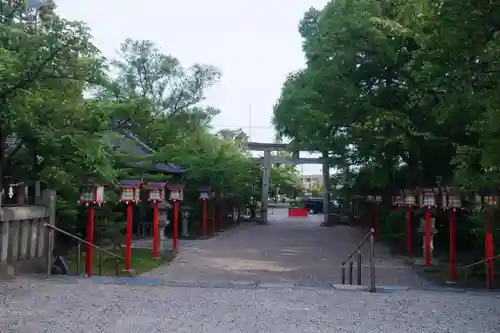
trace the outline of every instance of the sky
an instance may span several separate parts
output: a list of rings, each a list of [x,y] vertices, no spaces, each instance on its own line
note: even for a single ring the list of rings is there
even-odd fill
[[[305,11],[310,7],[323,8],[327,0],[189,0],[149,0],[142,2],[130,0],[56,0],[59,14],[68,19],[85,21],[92,31],[94,42],[108,58],[114,58],[121,42],[127,38],[151,40],[164,52],[178,58],[184,66],[200,63],[215,65],[223,74],[219,83],[207,91],[205,104],[219,108],[221,112],[212,123],[216,130],[227,128],[235,129],[242,128],[250,137],[251,141],[272,142],[274,138],[274,131],[271,123],[272,109],[279,96],[282,84],[288,73],[304,67],[305,61],[301,48],[301,38],[296,28]],[[319,174],[322,167],[315,165],[305,165],[299,168],[303,174]]]

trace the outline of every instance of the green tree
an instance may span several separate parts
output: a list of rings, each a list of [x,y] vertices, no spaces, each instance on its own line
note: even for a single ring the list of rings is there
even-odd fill
[[[51,2],[38,8],[34,15],[26,15],[23,2],[2,1],[0,9],[0,27],[3,37],[0,43],[0,100],[1,104],[0,117],[0,180],[5,176],[29,180],[39,179],[49,182],[63,191],[81,184],[87,176],[103,181],[112,181],[115,175],[112,160],[100,140],[100,133],[107,125],[106,115],[100,110],[87,103],[83,96],[86,87],[91,84],[101,84],[106,79],[103,59],[91,42],[91,36],[86,26],[79,22],[68,21],[54,14],[55,5]]]
[[[498,103],[499,75],[497,57],[500,49],[498,17],[500,9],[499,2],[469,2],[416,0],[406,1],[391,0],[382,2],[373,0],[359,1],[341,0],[329,2],[324,8],[308,10],[299,25],[299,32],[303,38],[303,47],[307,67],[288,76],[283,85],[280,97],[274,109],[274,125],[281,136],[289,138],[306,149],[331,151],[333,165],[342,171],[341,179],[347,195],[375,189],[390,194],[392,190],[417,186],[424,187],[438,184],[462,185],[472,191],[482,187],[498,187],[500,154],[496,153],[498,124]],[[471,231],[480,229],[474,219],[469,219],[463,235],[465,240]]]

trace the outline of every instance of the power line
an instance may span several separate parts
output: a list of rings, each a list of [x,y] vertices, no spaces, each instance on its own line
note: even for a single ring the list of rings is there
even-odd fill
[[[249,109],[249,133],[248,137],[251,139],[252,135],[252,106],[250,102]]]

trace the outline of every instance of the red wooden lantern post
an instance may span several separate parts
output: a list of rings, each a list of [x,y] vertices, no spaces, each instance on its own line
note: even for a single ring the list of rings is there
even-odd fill
[[[119,187],[121,188],[120,202],[125,204],[127,206],[126,215],[126,231],[125,254],[125,271],[129,273],[133,271],[131,267],[132,249],[132,240],[133,218],[133,205],[140,202],[140,189],[142,185],[142,180],[124,180],[119,183]]]
[[[84,205],[88,211],[87,222],[86,239],[87,243],[86,248],[86,263],[85,270],[88,277],[92,277],[92,262],[93,256],[94,232],[95,206],[99,206],[105,203],[104,192],[104,186],[100,185],[91,184],[86,186],[81,187],[79,192],[78,199],[78,203]]]
[[[490,214],[491,213],[498,208],[498,192],[495,190],[482,190],[482,200],[484,212],[485,238],[485,253],[486,287],[488,288],[492,288],[494,283],[494,260],[487,260],[494,257],[493,225]]]
[[[455,217],[456,210],[462,209],[462,194],[460,190],[448,187],[442,189],[442,208],[448,210],[449,214],[449,251],[450,269],[450,273],[449,282],[452,283],[456,282],[457,269],[456,268],[456,215]]]
[[[219,216],[219,230],[222,230],[223,228],[223,222],[224,208],[224,204],[223,197],[224,199],[224,194],[222,191],[219,196],[221,199],[220,209]]]
[[[372,215],[373,209],[373,205],[375,202],[375,196],[373,195],[367,195],[365,198],[365,200],[368,204],[367,211],[365,215],[365,224],[366,228],[374,228],[373,216]]]
[[[406,207],[406,234],[407,256],[411,258],[413,253],[413,241],[412,243],[413,237],[412,228],[413,228],[412,224],[413,214],[413,208],[416,204],[416,198],[414,190],[408,189],[403,191],[404,193],[404,204]]]
[[[159,203],[164,201],[165,197],[165,183],[161,182],[147,182],[148,196],[148,201],[153,203],[153,244],[152,255],[153,259],[159,259],[160,257],[158,249],[159,247]]]
[[[211,193],[212,204],[211,225],[211,231],[212,235],[215,235],[215,217],[216,219],[215,213],[215,209],[216,201],[215,203],[216,194],[213,190]]]
[[[184,190],[184,184],[166,184],[170,192],[170,201],[172,202],[173,206],[173,250],[176,251],[178,250],[178,229],[179,221],[178,223],[179,216],[179,212],[180,204],[183,200]]]
[[[401,211],[401,206],[405,205],[404,204],[404,198],[401,193],[401,192],[397,191],[392,197],[392,203],[398,213],[402,212]],[[397,232],[399,232],[403,229],[401,224],[399,224],[403,222],[398,219],[398,222],[396,228]]]
[[[354,227],[356,219],[359,223],[360,217],[360,201],[362,201],[362,196],[358,195],[355,195],[353,198],[352,202],[351,200],[351,223]]]
[[[381,236],[380,223],[380,206],[382,202],[382,196],[380,195],[376,195],[374,201],[375,199],[375,221],[374,226],[376,238],[379,240]]]
[[[426,188],[421,191],[420,196],[421,196],[420,203],[421,208],[425,208],[425,240],[424,251],[425,265],[430,267],[432,259],[432,249],[433,245],[432,243],[433,231],[433,227],[431,223],[431,219],[432,211],[437,205],[437,197],[439,194],[439,188]]]
[[[202,201],[203,202],[202,215],[202,236],[205,237],[207,236],[207,201],[210,197],[210,188],[208,187],[203,187],[199,189],[200,193],[199,197]]]

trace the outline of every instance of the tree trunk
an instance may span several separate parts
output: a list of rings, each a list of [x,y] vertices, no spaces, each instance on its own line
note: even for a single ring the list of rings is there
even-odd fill
[[[5,145],[7,134],[0,128],[0,221],[2,218],[3,212],[2,208],[3,196],[4,192],[3,187],[3,169],[4,165]]]

